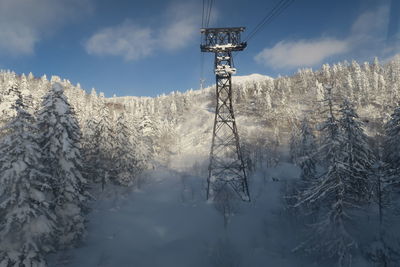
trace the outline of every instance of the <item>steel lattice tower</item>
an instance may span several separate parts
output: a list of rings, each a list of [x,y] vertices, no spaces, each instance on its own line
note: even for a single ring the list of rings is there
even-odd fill
[[[216,92],[216,106],[211,149],[210,153],[209,174],[207,182],[207,199],[214,198],[225,186],[229,185],[240,197],[243,201],[250,201],[245,165],[243,160],[234,113],[232,99],[232,74],[236,74],[236,70],[233,66],[232,52],[237,51],[241,51],[248,45],[241,41],[241,33],[246,28],[242,27],[235,28],[209,28],[201,29],[202,38],[201,51],[215,53]]]

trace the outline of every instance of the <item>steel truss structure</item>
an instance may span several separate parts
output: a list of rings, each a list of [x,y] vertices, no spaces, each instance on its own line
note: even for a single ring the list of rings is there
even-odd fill
[[[241,41],[241,33],[246,28],[242,27],[235,28],[209,28],[201,29],[202,37],[202,43],[200,47],[202,52],[213,52],[215,56],[216,92],[216,105],[211,148],[210,154],[209,173],[207,181],[207,199],[213,199],[228,185],[236,192],[243,201],[250,201],[246,170],[240,146],[239,137],[234,114],[232,99],[232,74],[236,73],[233,63],[232,51],[241,51],[246,48],[247,44]]]

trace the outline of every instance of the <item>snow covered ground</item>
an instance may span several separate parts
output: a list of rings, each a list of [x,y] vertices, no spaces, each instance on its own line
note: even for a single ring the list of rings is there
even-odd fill
[[[206,94],[192,105],[190,112],[183,115],[175,130],[178,134],[177,143],[165,167],[158,168],[145,174],[140,189],[126,188],[108,185],[103,193],[98,190],[93,194],[98,197],[92,204],[92,209],[88,217],[88,234],[79,247],[49,255],[49,267],[126,267],[130,266],[141,267],[205,267],[274,266],[285,267],[307,267],[320,266],[313,260],[294,253],[293,249],[306,239],[300,221],[286,207],[285,191],[290,184],[288,180],[298,178],[299,171],[294,165],[284,162],[287,153],[282,153],[281,162],[274,168],[265,169],[251,175],[250,179],[251,203],[236,201],[230,202],[231,215],[226,226],[219,203],[209,203],[205,200],[206,174],[204,170],[207,166],[214,110],[210,105]],[[258,132],[264,128],[260,125],[255,125],[244,116],[238,116],[238,123],[248,132]],[[235,77],[237,83],[251,83],[272,79],[266,76],[254,75],[247,77]],[[366,267],[355,258],[352,266],[357,267]]]
[[[49,266],[72,266],[76,267],[117,266],[185,267],[191,266],[265,266],[265,262],[270,266],[314,266],[309,263],[304,265],[299,262],[295,265],[291,264],[294,255],[291,251],[296,244],[287,243],[293,239],[289,230],[293,222],[287,221],[282,224],[282,216],[285,216],[281,203],[280,190],[285,184],[285,180],[295,177],[297,172],[296,168],[288,164],[282,164],[277,167],[255,175],[257,179],[253,178],[251,185],[253,201],[249,204],[238,202],[232,204],[234,215],[230,216],[230,222],[225,229],[222,214],[217,210],[214,204],[205,202],[205,178],[163,169],[146,174],[147,178],[140,190],[110,186],[103,192],[93,204],[92,210],[88,217],[88,234],[80,247],[60,252],[50,256]]]

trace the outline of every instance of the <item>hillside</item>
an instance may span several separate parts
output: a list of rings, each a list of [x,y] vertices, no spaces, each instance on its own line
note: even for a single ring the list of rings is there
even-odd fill
[[[233,77],[235,112],[246,163],[250,176],[252,203],[240,203],[229,190],[223,199],[208,204],[204,200],[204,190],[214,113],[215,90],[213,86],[199,90],[178,91],[155,97],[136,97],[132,96],[107,98],[93,89],[89,94],[79,86],[57,77],[34,78],[32,74],[19,76],[10,71],[0,71],[0,111],[3,115],[1,123],[7,126],[1,134],[0,148],[7,155],[13,156],[9,147],[19,143],[11,142],[8,136],[31,136],[28,140],[49,153],[43,160],[40,154],[37,160],[42,161],[45,171],[51,173],[51,168],[45,169],[61,156],[59,167],[83,177],[81,187],[66,190],[83,191],[76,207],[65,210],[79,213],[80,223],[70,225],[71,233],[82,236],[87,225],[87,238],[77,238],[66,245],[56,243],[55,248],[45,246],[35,251],[40,259],[55,249],[58,253],[49,255],[50,264],[57,266],[131,266],[133,262],[140,266],[259,266],[266,262],[272,266],[333,266],[337,259],[352,262],[354,266],[364,266],[384,254],[384,260],[395,262],[398,237],[396,210],[400,203],[397,197],[398,159],[396,150],[400,145],[397,128],[400,116],[400,61],[399,55],[383,65],[376,60],[372,63],[343,62],[331,66],[325,65],[319,70],[304,69],[289,77],[271,77],[258,74]],[[33,193],[34,201],[45,201],[48,195],[50,204],[43,204],[52,213],[60,190],[46,195]],[[316,242],[316,255],[301,245]],[[32,131],[26,134],[19,119],[30,123]],[[10,158],[1,158],[2,167],[14,166]],[[41,188],[52,190],[64,182],[52,183]],[[308,237],[322,232],[326,242]],[[14,248],[17,241],[11,239],[1,246]],[[325,246],[334,248],[331,257],[325,258]],[[6,186],[13,186],[6,174],[0,180]],[[3,256],[13,262],[13,251],[7,257],[0,253],[0,266]],[[383,221],[391,223],[385,227],[387,235],[377,229],[383,228]],[[64,162],[76,160],[71,154],[82,160],[71,165]],[[12,147],[17,151],[24,152],[22,148]],[[50,150],[46,142],[55,145]],[[56,131],[64,127],[62,134]],[[41,141],[35,144],[37,135]],[[379,222],[378,217],[387,216]]]
[[[383,65],[378,62],[360,64],[354,61],[350,63],[345,62],[330,66],[325,64],[321,70],[313,71],[309,69],[303,69],[293,76],[273,78],[257,74],[246,76],[238,76],[233,78],[235,109],[238,120],[239,130],[243,136],[252,135],[254,130],[251,126],[256,126],[257,134],[270,139],[278,137],[287,140],[292,127],[296,126],[304,115],[310,117],[313,124],[321,120],[318,116],[323,96],[323,84],[334,84],[334,92],[337,103],[346,98],[352,101],[361,117],[366,119],[370,134],[374,134],[387,119],[393,109],[399,101],[400,58],[396,57],[391,61]],[[156,138],[172,138],[171,143],[176,145],[167,148],[175,151],[163,151],[177,153],[181,150],[187,151],[188,144],[203,146],[208,146],[211,123],[210,116],[214,111],[213,101],[214,88],[210,87],[200,90],[190,90],[182,93],[178,91],[155,97],[119,97],[105,98],[102,93],[97,93],[94,89],[88,94],[78,85],[74,86],[68,81],[55,76],[48,81],[47,77],[36,78],[31,75],[17,76],[14,72],[2,71],[0,75],[0,96],[2,100],[1,109],[6,113],[10,104],[7,100],[7,86],[14,83],[18,84],[26,97],[32,95],[34,108],[37,109],[41,98],[52,83],[59,82],[65,87],[65,92],[74,108],[83,129],[88,118],[99,115],[94,113],[95,107],[102,100],[110,109],[114,121],[121,112],[126,112],[130,121],[138,124],[145,119],[153,121],[157,128]],[[258,131],[258,126],[262,126],[262,132]]]

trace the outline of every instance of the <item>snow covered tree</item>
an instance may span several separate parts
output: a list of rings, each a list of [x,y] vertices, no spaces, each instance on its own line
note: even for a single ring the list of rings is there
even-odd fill
[[[398,266],[400,261],[399,245],[397,236],[394,231],[392,233],[392,227],[397,224],[392,220],[396,213],[394,210],[396,208],[388,193],[388,188],[385,186],[386,182],[386,174],[385,165],[382,161],[378,161],[375,165],[375,170],[374,175],[376,178],[374,189],[374,199],[377,205],[378,211],[378,227],[373,241],[368,245],[368,249],[366,254],[369,260],[375,264],[374,266],[380,266],[384,267],[393,266]]]
[[[113,161],[115,162],[114,169],[114,173],[117,183],[124,185],[132,185],[137,177],[141,172],[144,168],[144,164],[142,160],[138,157],[141,155],[137,153],[138,149],[137,144],[133,143],[133,139],[129,136],[133,132],[128,128],[124,111],[119,116],[116,123],[115,134],[115,138],[113,152]]]
[[[98,147],[95,143],[94,140],[97,121],[95,117],[91,117],[84,122],[82,129],[82,139],[83,157],[84,167],[83,172],[84,178],[89,182],[87,183],[98,181],[96,178],[96,166]]]
[[[80,142],[80,128],[75,117],[75,113],[63,92],[63,88],[59,83],[55,83],[47,94],[43,97],[42,107],[38,113],[38,125],[43,134],[41,138],[41,146],[43,153],[44,162],[47,168],[47,172],[51,175],[53,179],[52,189],[55,197],[54,202],[58,224],[61,234],[58,240],[58,245],[63,247],[74,244],[83,234],[85,229],[84,222],[85,221],[83,212],[87,196],[86,187],[86,182],[81,173],[82,167],[82,162]]]
[[[41,153],[34,118],[26,111],[26,107],[22,101],[22,95],[16,87],[12,87],[13,94],[17,95],[17,99],[13,106],[16,116],[1,129],[7,133],[0,141],[0,235],[0,266],[15,266],[38,267],[47,266],[44,257],[46,253],[52,251],[55,232],[55,217],[50,201],[54,197],[51,188],[54,179],[45,173],[41,160]]]
[[[266,149],[267,158],[266,159],[266,165],[269,167],[275,167],[280,161],[280,156],[279,147],[281,142],[280,137],[279,128],[274,126],[273,133],[269,136]]]
[[[171,155],[178,152],[175,151],[180,149],[177,146],[177,135],[175,127],[174,128],[175,124],[173,122],[163,121],[158,127],[159,133],[158,140],[156,140],[157,146],[157,151],[156,149],[157,155],[157,161],[164,164],[168,166],[170,161]]]
[[[140,130],[140,118],[136,117],[132,113],[128,113],[128,116],[126,116],[127,124],[130,133],[129,135],[130,141],[133,145],[135,148],[135,152],[136,156],[140,161],[143,166],[144,170],[145,169],[149,167],[149,163],[152,159],[152,155],[149,147],[145,139]]]
[[[319,177],[312,182],[309,187],[305,189],[301,198],[297,206],[304,204],[309,207],[318,207],[318,212],[319,222],[313,225],[311,237],[299,247],[307,251],[322,255],[328,256],[337,260],[339,266],[350,266],[353,250],[358,245],[348,230],[348,224],[352,217],[350,213],[352,208],[358,205],[351,193],[352,192],[351,173],[348,165],[345,161],[345,154],[343,148],[344,140],[342,132],[340,131],[339,122],[336,118],[332,94],[332,87],[325,86],[326,94],[325,98],[327,119],[321,126],[322,143],[319,152],[325,163],[326,171]]]
[[[291,162],[296,165],[298,165],[299,161],[300,147],[300,130],[298,126],[294,123],[293,122],[290,138],[290,143],[289,145]]]
[[[16,94],[18,94],[22,95],[18,88],[17,81],[14,73],[7,81],[4,90],[0,96],[0,113],[1,117],[0,122],[1,123],[3,124],[8,122],[9,120],[15,116],[15,110],[13,106],[18,98],[20,96]]]
[[[301,169],[301,179],[305,181],[309,181],[314,179],[316,174],[316,156],[317,148],[314,134],[313,133],[308,121],[306,117],[301,121],[300,132],[299,144],[298,153],[298,164]]]
[[[138,131],[141,136],[142,136],[144,144],[148,147],[149,154],[150,158],[153,158],[160,152],[161,148],[161,144],[159,144],[158,140],[160,139],[161,133],[160,126],[161,122],[156,118],[152,116],[144,115],[139,120],[138,127]]]
[[[399,189],[400,181],[400,107],[397,107],[391,116],[390,120],[386,123],[385,127],[385,138],[383,146],[383,160],[385,163],[387,172],[388,182],[395,188]]]
[[[97,116],[89,119],[86,129],[89,132],[85,134],[85,160],[87,169],[88,169],[86,174],[88,179],[95,182],[101,182],[103,185],[111,178],[113,169],[113,160],[112,156],[113,152],[114,132],[110,118],[110,113],[103,96],[101,97],[99,102],[97,102],[95,108]]]
[[[352,186],[350,187],[354,192],[348,192],[352,194],[360,201],[366,201],[370,198],[372,185],[370,178],[371,173],[374,162],[374,155],[368,143],[368,138],[364,132],[363,125],[354,109],[352,104],[346,99],[341,106],[340,110],[341,116],[339,123],[343,134],[343,144],[342,149],[345,155],[344,162],[348,165],[351,176],[351,180]]]

